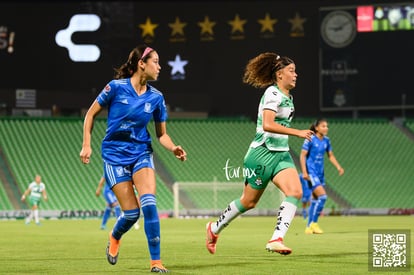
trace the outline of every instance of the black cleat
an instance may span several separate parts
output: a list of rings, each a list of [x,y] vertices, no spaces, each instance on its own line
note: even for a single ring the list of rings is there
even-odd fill
[[[117,262],[118,257],[119,253],[119,249],[120,241],[113,238],[112,236],[112,232],[110,232],[109,236],[109,240],[106,249],[106,253],[107,259],[110,264],[115,265]],[[110,249],[109,249],[111,244],[117,247],[116,251],[117,251],[116,255],[114,255],[114,256],[109,253]]]
[[[162,264],[157,264],[153,266],[152,265],[150,272],[155,273],[169,273],[169,270],[165,268]]]

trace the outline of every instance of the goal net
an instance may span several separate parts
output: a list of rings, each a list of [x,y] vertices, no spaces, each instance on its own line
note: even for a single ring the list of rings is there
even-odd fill
[[[243,183],[228,182],[220,182],[214,181],[212,182],[177,182],[173,184],[174,200],[174,217],[197,216],[218,216],[232,200],[239,198],[242,194],[244,185]],[[284,197],[283,193],[278,190],[272,183],[269,183],[260,200],[256,207],[246,212],[245,215],[255,215],[260,216],[275,215]]]

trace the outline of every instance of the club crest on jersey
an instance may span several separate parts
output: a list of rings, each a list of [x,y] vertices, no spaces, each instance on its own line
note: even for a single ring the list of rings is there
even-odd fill
[[[124,175],[124,171],[123,167],[117,167],[116,169],[116,173],[118,177],[123,176]]]
[[[145,103],[144,110],[144,112],[149,113],[151,112],[151,103],[147,103],[149,102]]]

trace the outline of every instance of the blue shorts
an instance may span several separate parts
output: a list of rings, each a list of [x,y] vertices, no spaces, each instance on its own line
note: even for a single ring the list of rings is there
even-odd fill
[[[132,181],[132,175],[136,172],[143,168],[149,168],[154,169],[153,156],[151,151],[145,151],[140,155],[135,163],[128,165],[112,165],[104,161],[104,173],[106,181],[109,185],[112,190],[113,186],[121,182]]]
[[[318,186],[325,186],[325,181],[323,176],[318,176],[313,174],[309,174],[309,175],[311,186],[312,193]]]
[[[304,179],[302,174],[299,175],[302,187],[303,194],[302,197],[302,203],[306,203],[310,201],[311,200],[312,192],[311,186],[311,182]]]
[[[108,205],[111,206],[116,203],[118,202],[116,197],[112,190],[108,188],[106,188],[104,193],[104,197]]]

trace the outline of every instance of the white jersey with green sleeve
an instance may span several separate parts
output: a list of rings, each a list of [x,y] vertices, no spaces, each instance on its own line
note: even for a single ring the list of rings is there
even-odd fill
[[[44,190],[45,190],[45,184],[41,182],[42,183],[37,184],[36,182],[33,182],[29,184],[29,188],[31,192],[30,191],[30,196],[31,198],[40,199]]]
[[[289,98],[274,85],[267,88],[260,101],[258,110],[258,114],[256,130],[256,134],[254,139],[250,146],[254,148],[265,144],[268,149],[272,151],[289,151],[288,139],[288,135],[283,134],[279,134],[263,131],[263,110],[268,109],[276,112],[275,122],[285,127],[289,127],[294,114],[294,109],[293,98],[290,94]]]

